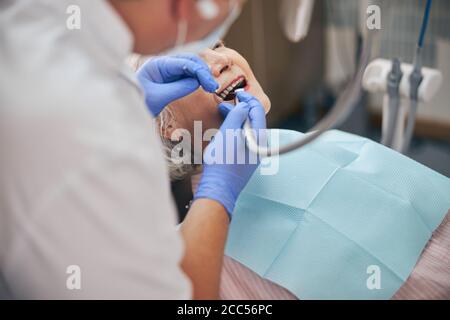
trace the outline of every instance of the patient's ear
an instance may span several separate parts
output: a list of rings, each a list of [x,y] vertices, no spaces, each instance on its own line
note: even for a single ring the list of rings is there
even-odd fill
[[[179,127],[174,113],[170,105],[164,109],[158,117],[156,122],[158,126],[158,130],[161,137],[166,140],[178,141],[182,138],[176,136],[176,131]]]

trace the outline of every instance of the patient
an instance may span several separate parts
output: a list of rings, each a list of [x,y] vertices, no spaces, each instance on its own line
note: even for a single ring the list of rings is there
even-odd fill
[[[223,120],[217,109],[217,104],[222,102],[218,97],[205,92],[200,89],[194,93],[169,105],[156,120],[159,125],[161,138],[167,150],[170,175],[173,180],[188,178],[192,178],[192,185],[194,190],[201,174],[201,167],[193,165],[180,165],[172,163],[169,156],[172,149],[179,141],[180,137],[174,135],[175,129],[183,128],[192,132],[194,121],[202,121],[203,131],[220,126]],[[394,299],[450,299],[450,219],[448,215],[447,217],[432,237],[410,277],[394,297]],[[259,300],[272,299],[297,299],[294,295],[285,289],[261,277],[246,267],[230,258],[225,257],[222,278],[221,298],[226,299],[255,299]],[[247,91],[260,100],[268,113],[272,104],[259,84],[246,60],[236,51],[226,47],[221,41],[213,48],[204,50],[201,56],[210,67],[214,76],[218,82],[222,91],[239,78],[244,79]]]
[[[167,153],[170,169],[170,174],[172,179],[177,180],[183,179],[188,175],[196,171],[197,167],[193,165],[174,164],[170,159],[170,153],[174,146],[180,143],[181,137],[177,135],[176,129],[186,129],[193,134],[195,121],[201,121],[203,133],[210,129],[215,129],[219,128],[223,120],[218,110],[217,105],[224,101],[216,95],[209,94],[199,88],[196,92],[184,98],[174,102],[163,110],[163,111],[157,119],[161,137]],[[271,107],[270,101],[255,77],[246,59],[237,52],[225,46],[223,42],[219,42],[213,48],[204,50],[200,56],[206,61],[219,85],[219,93],[226,92],[230,85],[237,82],[241,82],[246,91],[258,99],[268,113]],[[233,103],[233,100],[229,101],[225,98],[227,102]],[[207,146],[206,142],[203,147]]]

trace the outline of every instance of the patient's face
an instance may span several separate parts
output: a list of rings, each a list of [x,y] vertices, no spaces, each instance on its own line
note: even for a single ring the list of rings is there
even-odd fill
[[[258,99],[262,104],[268,113],[271,105],[267,96],[256,79],[246,59],[237,52],[227,47],[222,43],[218,43],[214,48],[204,50],[200,55],[203,60],[207,63],[220,87],[218,91],[221,92],[226,89],[238,79],[244,80],[245,90]],[[188,96],[173,102],[169,107],[173,114],[174,118],[174,122],[171,128],[167,128],[166,134],[166,138],[170,138],[174,130],[182,128],[193,132],[194,121],[202,121],[203,132],[209,129],[214,129],[219,128],[223,121],[217,107],[223,100],[216,95],[205,92],[202,88]],[[228,102],[234,104],[233,100]]]

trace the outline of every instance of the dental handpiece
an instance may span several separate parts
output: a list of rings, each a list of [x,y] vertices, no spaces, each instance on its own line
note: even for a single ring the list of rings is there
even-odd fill
[[[251,126],[250,120],[249,118],[245,121],[243,129],[244,134],[249,150],[258,155],[264,157],[269,157],[275,154],[274,153],[274,152],[266,147],[263,147],[258,144],[255,134],[256,133]],[[235,105],[236,105],[240,102],[237,96],[238,92],[245,92],[245,89],[237,89],[235,92],[236,95],[235,100]]]
[[[237,93],[244,92],[245,92],[245,89],[241,89],[243,88],[239,89],[236,89],[235,92],[235,104],[236,106],[239,102],[240,104],[240,102],[237,96],[239,94]]]

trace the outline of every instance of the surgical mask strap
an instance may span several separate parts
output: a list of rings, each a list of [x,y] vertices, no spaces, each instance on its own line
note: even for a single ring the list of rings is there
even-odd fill
[[[185,44],[187,37],[188,29],[188,25],[187,21],[183,19],[184,20],[180,20],[177,27],[177,37],[175,43],[175,47],[173,48],[178,48]]]
[[[177,26],[177,37],[175,43],[175,47],[173,48],[178,48],[185,44],[187,38],[188,30],[188,23],[185,19],[181,19],[183,20],[180,20]],[[202,16],[205,16],[207,10],[212,11],[212,7],[214,4],[214,11],[217,11],[214,17],[210,16],[209,19],[211,19],[215,18],[218,14],[218,8],[216,4],[212,1],[210,0],[203,0],[198,3],[199,8],[203,8],[200,11]]]
[[[175,47],[173,48],[178,48],[182,46],[186,43],[188,31],[188,22],[184,19],[183,19],[179,21],[177,28],[177,37],[175,43]],[[232,0],[233,1],[229,1],[229,14],[224,23],[227,25],[227,24],[231,24],[229,20],[230,20],[234,21],[239,14],[240,14],[240,10],[238,5],[236,1]]]
[[[178,21],[177,30],[177,34],[174,46],[173,48],[164,52],[163,54],[168,55],[173,55],[188,52],[199,54],[203,50],[207,48],[211,48],[216,42],[224,37],[229,29],[240,13],[240,7],[236,1],[232,1],[229,3],[230,11],[225,21],[214,30],[204,37],[203,39],[187,43],[188,33],[188,24],[187,20],[183,19]]]

